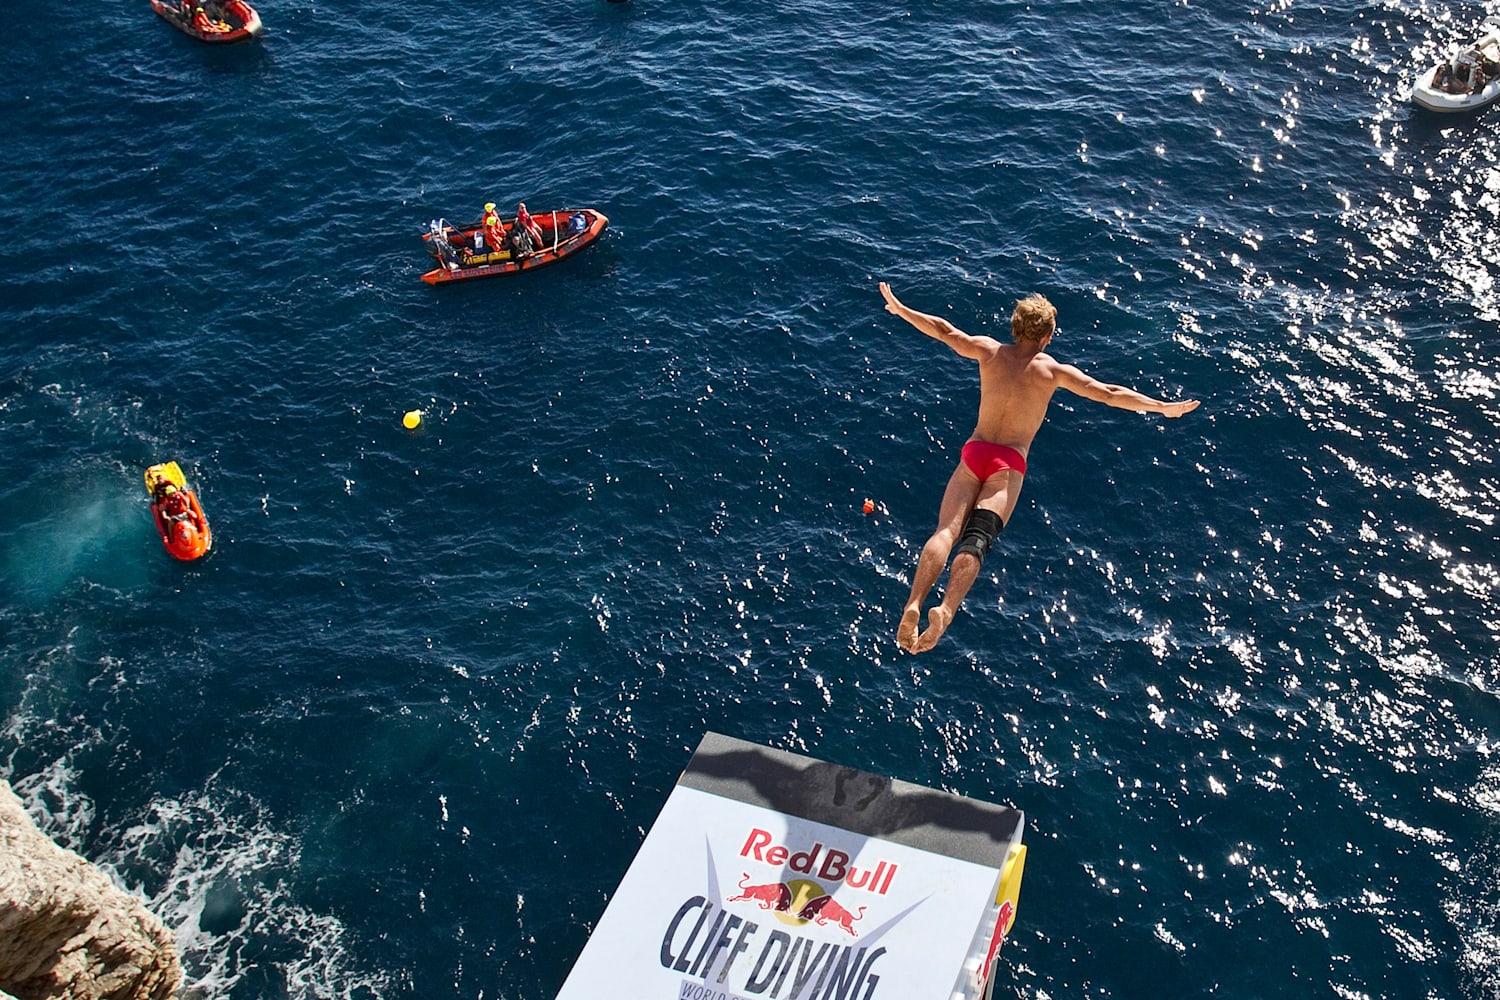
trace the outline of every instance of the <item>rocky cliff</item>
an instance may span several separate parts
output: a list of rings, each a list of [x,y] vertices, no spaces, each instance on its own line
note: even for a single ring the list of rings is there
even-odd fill
[[[0,779],[0,1000],[9,994],[18,1000],[163,1000],[175,996],[183,977],[172,936],[138,899],[118,888],[103,872],[78,854],[59,847],[36,827],[6,781]]]

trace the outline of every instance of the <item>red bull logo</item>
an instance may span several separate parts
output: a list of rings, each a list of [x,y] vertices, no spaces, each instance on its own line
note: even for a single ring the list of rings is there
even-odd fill
[[[852,889],[859,889],[879,895],[887,894],[899,866],[881,859],[873,869],[853,865],[848,854],[816,842],[804,850],[793,850],[790,846],[776,844],[770,831],[755,828],[750,831],[739,856],[829,882],[838,882]]]
[[[853,922],[862,919],[866,908],[863,904],[857,908],[858,912],[853,913],[840,904],[830,895],[824,895],[810,901],[798,911],[799,919],[813,922],[820,926],[825,926],[829,923],[834,923],[852,936],[859,936],[853,927]]]
[[[749,877],[749,873],[744,873],[738,884],[742,891],[740,895],[728,898],[725,902],[756,901],[761,909],[787,913],[792,907],[793,899],[793,890],[787,883],[776,882],[749,886],[745,884]]]
[[[754,901],[760,909],[773,911],[779,921],[792,926],[800,926],[811,922],[821,927],[832,923],[853,936],[859,936],[852,925],[864,916],[865,906],[860,906],[852,912],[834,899],[819,883],[806,879],[747,885],[749,876],[746,872],[739,882],[740,894],[728,897],[726,903]]]
[[[1004,941],[1014,919],[1015,912],[1013,904],[1007,900],[1001,906],[997,915],[997,922],[984,960],[976,976],[976,984],[982,988],[987,981],[995,959]]]

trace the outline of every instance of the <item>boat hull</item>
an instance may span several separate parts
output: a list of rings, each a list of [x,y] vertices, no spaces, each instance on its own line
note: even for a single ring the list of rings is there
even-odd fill
[[[1480,92],[1457,95],[1448,93],[1431,85],[1432,73],[1428,73],[1415,85],[1411,96],[1414,103],[1428,110],[1440,113],[1460,113],[1477,111],[1500,99],[1500,80],[1490,81]]]
[[[423,282],[433,285],[518,274],[549,266],[580,252],[597,241],[608,225],[608,217],[593,209],[563,210],[531,215],[543,232],[542,248],[518,259],[508,250],[495,251],[474,238],[484,231],[479,223],[457,226],[435,224],[422,238],[429,252],[438,260],[439,266],[421,275]],[[574,217],[583,217],[582,229],[571,228]],[[515,220],[505,220],[507,231]],[[439,239],[446,241],[446,246],[437,245]]]

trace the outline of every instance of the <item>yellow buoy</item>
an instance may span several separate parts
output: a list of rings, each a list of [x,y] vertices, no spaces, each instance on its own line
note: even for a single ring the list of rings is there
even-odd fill
[[[402,420],[403,425],[408,429],[414,429],[419,426],[422,416],[420,410],[412,410],[405,413]]]

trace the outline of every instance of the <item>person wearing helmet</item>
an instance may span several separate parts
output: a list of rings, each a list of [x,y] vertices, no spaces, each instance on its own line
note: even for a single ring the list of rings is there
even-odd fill
[[[505,230],[504,225],[497,213],[495,202],[487,202],[484,207],[484,213],[481,220],[484,236],[490,250],[502,250],[505,245]]]
[[[196,529],[197,524],[186,493],[170,482],[162,482],[156,487],[155,496],[163,534],[169,538],[177,537],[179,526],[185,524]]]
[[[222,33],[231,30],[229,25],[221,20],[210,20],[203,6],[199,5],[195,9],[192,21],[193,27],[201,33],[208,34]]]
[[[170,492],[166,495],[163,506],[164,516],[166,520],[175,522],[185,519],[189,516],[190,510],[185,495],[174,487],[169,487]]]

